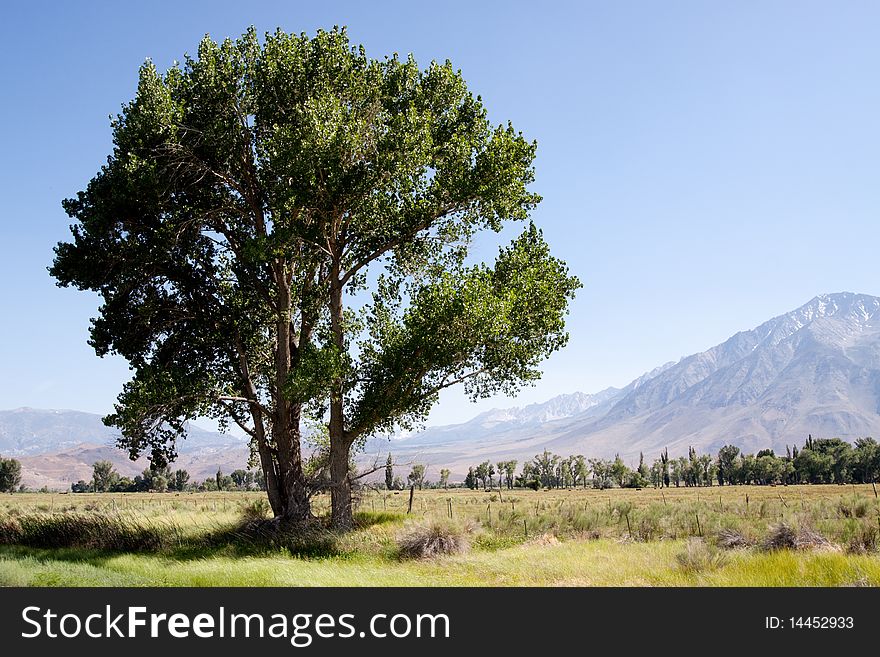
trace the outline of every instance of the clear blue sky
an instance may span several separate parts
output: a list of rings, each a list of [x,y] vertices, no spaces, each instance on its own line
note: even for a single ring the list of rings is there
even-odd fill
[[[163,69],[195,48],[202,35],[237,36],[253,23],[262,32],[280,27],[294,33],[347,24],[353,42],[363,43],[371,56],[413,52],[420,63],[449,58],[462,70],[472,89],[482,95],[495,122],[510,121],[539,144],[535,189],[546,198],[534,215],[555,250],[585,283],[570,315],[571,345],[546,364],[544,381],[515,400],[495,399],[474,408],[457,392],[443,397],[430,422],[464,421],[483,408],[540,401],[559,393],[624,385],[647,369],[703,349],[825,292],[849,291],[879,294],[880,223],[880,5],[872,2],[495,2],[214,2],[5,3],[0,36],[0,66],[2,153],[0,157],[0,274],[2,281],[0,408],[26,406],[107,412],[129,372],[119,359],[98,359],[86,344],[88,321],[98,306],[94,295],[55,288],[46,271],[54,243],[67,237],[67,220],[59,201],[84,187],[110,152],[109,116],[134,95],[137,67],[149,56]]]

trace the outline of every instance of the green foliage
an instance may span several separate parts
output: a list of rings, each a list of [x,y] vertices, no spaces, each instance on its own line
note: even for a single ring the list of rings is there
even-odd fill
[[[469,467],[468,472],[464,481],[465,487],[469,489],[475,489],[477,484],[477,479],[473,467]]]
[[[59,243],[51,273],[60,285],[98,292],[103,301],[89,339],[97,354],[121,354],[135,371],[105,422],[121,429],[120,444],[134,457],[148,452],[156,469],[173,461],[187,420],[204,415],[239,424],[253,439],[266,473],[270,501],[276,514],[308,517],[307,481],[300,481],[300,420],[304,414],[328,423],[336,524],[351,525],[351,500],[345,472],[351,449],[373,433],[420,423],[445,387],[461,383],[473,398],[515,390],[538,379],[540,361],[567,343],[563,319],[579,282],[550,251],[539,229],[531,224],[489,264],[467,265],[469,249],[478,231],[500,231],[506,221],[524,221],[541,198],[530,191],[536,146],[508,125],[492,126],[480,99],[448,61],[420,68],[412,57],[371,59],[339,29],[310,36],[274,32],[261,41],[253,28],[238,39],[217,43],[205,36],[195,56],[161,74],[149,61],[141,67],[136,96],[113,121],[113,150],[105,165],[82,192],[62,204],[73,221],[73,242]]]
[[[93,469],[92,490],[96,492],[107,492],[115,489],[119,480],[119,476],[111,462],[105,460],[101,460],[93,463]]]
[[[178,469],[171,473],[168,485],[169,490],[180,491],[186,491],[189,487],[190,475],[186,470]]]
[[[409,475],[406,477],[409,484],[417,487],[421,490],[425,484],[426,466],[422,464],[414,464]]]
[[[240,505],[242,519],[246,522],[251,521],[260,521],[265,520],[268,514],[271,510],[265,498],[260,498],[245,502]]]
[[[8,459],[0,457],[0,492],[13,492],[17,490],[21,484],[21,465],[18,460],[10,458]]]
[[[393,462],[391,453],[389,452],[386,462],[385,471],[385,484],[386,490],[392,490],[394,486]]]

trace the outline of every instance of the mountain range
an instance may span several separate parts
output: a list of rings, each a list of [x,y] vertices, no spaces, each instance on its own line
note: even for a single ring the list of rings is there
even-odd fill
[[[574,393],[522,408],[488,411],[463,424],[431,428],[383,446],[395,452],[395,460],[415,460],[448,467],[459,476],[471,464],[487,459],[530,458],[545,448],[558,453],[610,457],[617,453],[631,463],[642,453],[651,461],[666,447],[674,455],[685,454],[690,446],[713,453],[724,444],[734,444],[749,452],[771,447],[778,452],[791,444],[802,444],[807,435],[840,437],[850,441],[865,435],[880,436],[880,298],[863,294],[841,293],[817,296],[798,309],[772,319],[751,330],[741,332],[710,349],[658,367],[620,389],[609,388],[593,395]],[[383,445],[374,439],[368,447],[378,451]]]
[[[0,412],[0,453],[5,457],[14,457],[22,463],[23,482],[27,487],[69,490],[70,484],[80,480],[89,480],[92,475],[92,464],[99,460],[110,460],[122,476],[134,477],[150,465],[146,457],[132,463],[125,452],[115,447],[118,431],[104,425],[100,415],[78,411],[20,408]],[[179,456],[174,466],[187,469],[194,480],[213,476],[219,468],[228,473],[234,469],[244,467],[248,460],[249,448],[246,440],[232,435],[208,431],[190,423],[187,428],[187,439],[178,444]]]
[[[802,444],[807,435],[836,436],[849,440],[868,435],[880,437],[880,297],[845,292],[818,296],[799,308],[732,337],[711,349],[665,364],[637,378],[624,388],[608,388],[592,395],[579,392],[561,395],[539,404],[487,411],[462,424],[429,427],[411,435],[369,440],[363,458],[370,460],[391,451],[398,463],[421,462],[437,468],[450,467],[454,479],[460,478],[469,466],[484,460],[528,459],[546,448],[557,453],[609,457],[617,453],[631,463],[643,452],[650,461],[666,447],[671,455],[685,454],[689,446],[714,453],[723,444],[735,444],[747,451],[771,448],[783,452],[787,444]],[[70,411],[19,410],[0,412],[0,453],[21,458],[26,484],[65,488],[78,479],[88,479],[95,448],[123,468],[142,470],[145,464],[131,464],[123,453],[111,446],[116,439],[95,415]],[[212,475],[219,466],[226,471],[243,466],[249,449],[242,439],[190,427],[189,437],[180,448],[179,467],[186,467],[196,479]]]

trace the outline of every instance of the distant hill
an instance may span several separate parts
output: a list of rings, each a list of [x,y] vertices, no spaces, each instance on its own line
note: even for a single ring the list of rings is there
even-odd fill
[[[72,448],[54,453],[47,453],[31,456],[17,457],[22,465],[23,484],[31,488],[40,488],[44,486],[56,490],[69,490],[71,484],[80,480],[89,481],[92,476],[92,465],[99,460],[111,461],[120,475],[133,478],[149,466],[149,461],[143,457],[132,463],[125,452],[114,447],[105,445],[81,444]],[[246,468],[249,452],[247,446],[207,447],[202,450],[192,450],[179,456],[172,469],[182,468],[188,471],[193,481],[200,481],[214,476],[219,468],[227,474],[238,468]]]
[[[31,488],[46,486],[52,489],[69,489],[70,484],[82,479],[91,479],[92,464],[99,459],[112,461],[121,475],[134,477],[150,464],[143,458],[134,463],[128,459],[127,453],[115,447],[118,431],[104,425],[99,415],[77,411],[20,408],[0,412],[0,455],[18,458],[22,465],[23,483]],[[178,448],[180,455],[173,467],[184,467],[195,480],[214,475],[219,467],[225,472],[245,467],[249,455],[248,442],[240,437],[208,431],[191,424],[187,428],[187,438],[179,443]]]

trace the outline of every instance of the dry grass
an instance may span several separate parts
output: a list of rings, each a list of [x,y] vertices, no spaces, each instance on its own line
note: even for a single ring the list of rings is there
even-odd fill
[[[545,533],[530,540],[523,544],[528,547],[535,546],[549,546],[558,545],[560,542],[558,538],[554,535],[549,533]]]
[[[450,521],[438,520],[433,520],[426,523],[414,524],[406,528],[397,538],[397,543],[400,559],[425,559],[445,555],[453,555],[466,553],[470,547],[470,534],[474,532],[471,527],[459,525]]]
[[[795,527],[784,521],[780,522],[770,527],[768,532],[761,542],[761,548],[765,551],[772,551],[785,549],[794,550],[810,550],[821,549],[832,550],[836,547],[822,534],[809,526]]]
[[[755,542],[739,530],[731,528],[723,528],[715,535],[715,544],[722,549],[735,549],[751,547]]]

